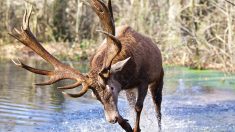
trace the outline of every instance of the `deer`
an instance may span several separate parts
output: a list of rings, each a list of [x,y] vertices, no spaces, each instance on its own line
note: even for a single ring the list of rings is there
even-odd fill
[[[129,26],[126,25],[118,27],[116,31],[111,0],[108,0],[107,4],[101,0],[92,0],[88,3],[98,17],[102,26],[102,30],[96,30],[101,34],[105,35],[105,39],[97,49],[95,54],[91,57],[89,65],[90,69],[87,73],[83,73],[61,62],[47,51],[36,38],[30,29],[29,23],[32,10],[32,6],[30,9],[26,9],[23,18],[23,23],[20,31],[15,28],[9,34],[23,44],[33,50],[33,51],[47,62],[53,66],[54,70],[47,70],[34,68],[27,65],[19,59],[12,60],[16,65],[33,73],[49,77],[49,81],[34,84],[40,86],[51,85],[59,81],[66,79],[75,80],[74,84],[58,87],[65,96],[69,96],[74,98],[78,98],[86,94],[90,89],[98,101],[100,101],[104,109],[104,114],[107,121],[112,124],[118,123],[127,132],[140,132],[140,118],[143,107],[144,101],[149,90],[151,93],[152,99],[155,107],[159,130],[161,130],[161,109],[162,95],[164,72],[162,64],[162,58],[160,50],[154,42],[149,38],[137,32]],[[117,104],[120,91],[126,91],[127,100],[134,103],[133,107],[136,113],[135,121],[135,125],[133,129],[127,120],[120,115]],[[82,86],[80,91],[77,93],[64,92],[69,89],[73,89],[78,87]],[[136,89],[134,96],[131,91],[131,90]]]

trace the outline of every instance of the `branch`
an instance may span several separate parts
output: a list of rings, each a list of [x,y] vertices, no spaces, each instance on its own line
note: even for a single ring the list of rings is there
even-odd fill
[[[234,6],[235,6],[235,3],[230,2],[232,1],[224,0],[227,2]]]

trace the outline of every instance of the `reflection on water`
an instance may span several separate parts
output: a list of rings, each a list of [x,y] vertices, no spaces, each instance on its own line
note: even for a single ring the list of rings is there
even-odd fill
[[[26,130],[39,132],[43,131],[84,132],[95,131],[101,132],[113,130],[118,132],[123,130],[117,125],[111,125],[105,121],[102,106],[95,100],[91,98],[89,93],[84,97],[78,99],[64,98],[62,94],[56,90],[56,85],[62,85],[69,82],[61,82],[53,86],[41,87],[35,87],[32,83],[44,81],[46,78],[32,74],[15,66],[9,62],[0,62],[0,131],[16,131],[23,132]],[[195,71],[184,68],[169,67],[164,69],[166,69],[166,73],[164,89],[163,108],[163,130],[169,132],[174,131],[231,131],[235,130],[235,76],[227,76],[223,73],[219,72],[205,71]],[[151,99],[148,97],[145,102],[143,113],[141,120],[141,127],[143,132],[153,131],[157,131],[157,121],[154,115],[154,111]],[[120,110],[123,116],[129,119],[132,124],[133,124],[134,111],[130,109],[124,97],[121,97],[119,104]],[[45,64],[33,62],[28,62],[29,65],[36,67],[45,69]],[[87,68],[85,64],[80,64],[77,68],[83,71],[87,71]]]

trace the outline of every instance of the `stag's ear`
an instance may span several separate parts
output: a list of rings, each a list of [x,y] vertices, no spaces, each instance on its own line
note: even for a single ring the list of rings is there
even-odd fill
[[[111,68],[111,73],[115,73],[121,71],[131,58],[132,57],[130,57],[126,59],[118,62],[112,65]]]

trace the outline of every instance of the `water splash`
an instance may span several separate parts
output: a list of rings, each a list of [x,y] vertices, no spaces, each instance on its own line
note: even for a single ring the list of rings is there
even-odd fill
[[[10,63],[0,64],[0,74],[5,76],[0,76],[0,132],[10,131],[23,132],[26,130],[32,132],[40,132],[44,131],[49,132],[88,132],[92,131],[101,132],[121,132],[123,131],[118,124],[112,125],[105,120],[102,105],[96,101],[91,99],[89,95],[85,97],[77,99],[64,98],[61,93],[54,88],[49,87],[45,88],[38,88],[31,85],[36,80],[43,81],[43,78],[34,75],[22,70],[20,70]],[[228,80],[219,79],[224,78],[224,74],[215,72],[196,73],[184,68],[174,70],[174,68],[168,69],[166,67],[166,73],[164,89],[164,93],[162,107],[162,117],[163,132],[169,132],[208,131],[213,132],[222,131],[231,132],[235,130],[235,90],[233,89],[234,85],[232,77]],[[157,131],[158,129],[153,104],[149,95],[145,101],[143,112],[141,116],[141,126],[142,132]],[[119,106],[122,116],[129,120],[133,127],[135,115],[134,110],[129,107],[127,102],[123,96],[119,102]],[[228,88],[226,89],[221,89],[221,87]],[[14,71],[14,75],[10,74]]]

